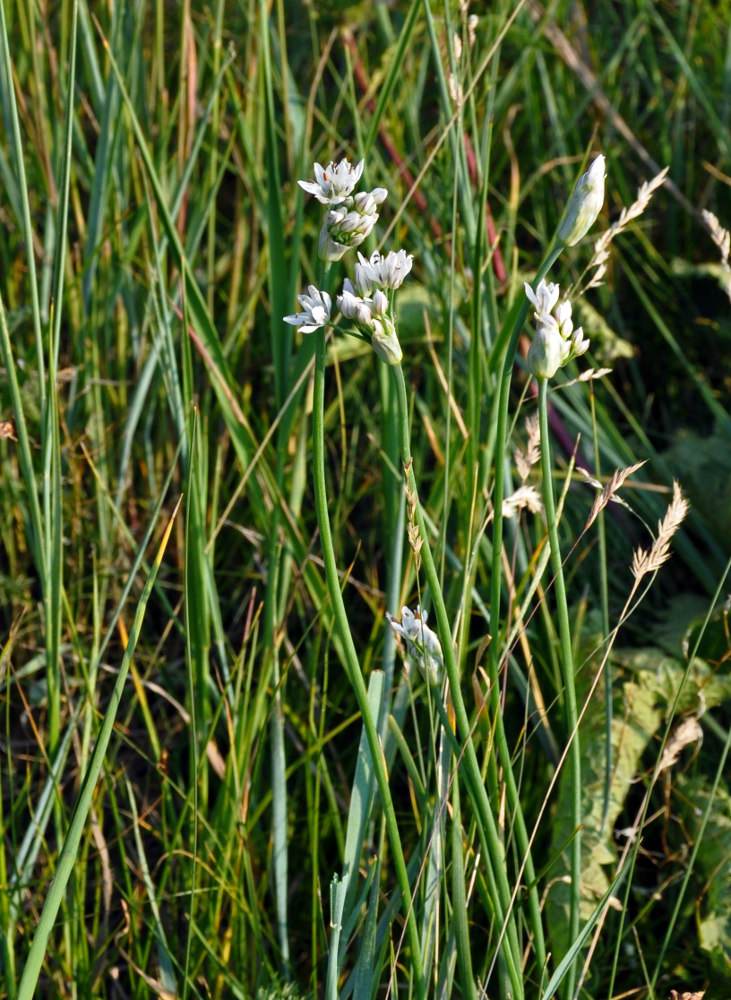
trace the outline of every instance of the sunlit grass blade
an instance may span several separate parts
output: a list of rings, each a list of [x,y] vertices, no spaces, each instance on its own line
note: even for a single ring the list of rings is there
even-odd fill
[[[98,780],[115,723],[116,716],[123,694],[130,663],[135,651],[146,609],[168,542],[182,497],[178,501],[165,530],[149,575],[137,606],[128,642],[90,761],[84,775],[66,836],[54,872],[54,878],[48,893],[18,987],[17,1000],[30,1000],[34,996],[48,941],[74,865]]]

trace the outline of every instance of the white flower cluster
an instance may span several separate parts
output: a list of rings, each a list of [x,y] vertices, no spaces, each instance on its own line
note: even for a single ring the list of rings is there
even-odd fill
[[[560,290],[558,284],[545,282],[543,278],[534,292],[528,282],[524,285],[527,297],[535,307],[536,333],[528,351],[527,362],[529,370],[538,378],[552,378],[560,367],[564,365],[572,358],[582,355],[589,348],[589,340],[585,338],[581,327],[573,328],[571,303],[566,299],[558,305]]]
[[[392,292],[399,287],[412,268],[413,256],[400,250],[383,255],[375,251],[368,260],[359,252],[353,280],[345,279],[342,292],[337,298],[337,306],[345,318],[352,320],[362,335],[370,339],[372,347],[384,362],[391,365],[399,364],[403,357],[393,321]],[[315,181],[298,181],[302,188],[328,208],[319,240],[319,256],[326,261],[339,261],[348,249],[358,246],[371,232],[378,217],[377,209],[388,194],[385,188],[376,188],[369,192],[351,193],[362,175],[364,160],[353,167],[346,158],[337,163],[330,162],[325,169],[317,162],[314,167]],[[331,319],[332,302],[329,294],[310,285],[307,293],[297,296],[302,307],[300,312],[284,317],[284,321],[298,327],[302,333],[310,333],[326,325]]]
[[[391,365],[399,364],[403,357],[390,309],[390,302],[386,290],[396,290],[412,268],[413,257],[401,250],[397,252],[390,251],[385,257],[376,250],[368,260],[358,252],[359,262],[355,267],[354,281],[345,278],[342,292],[337,298],[337,306],[345,317],[353,320],[363,334],[370,337],[373,348],[384,362]]]
[[[438,637],[426,624],[427,612],[417,607],[414,613],[405,605],[402,609],[400,622],[387,613],[386,616],[392,629],[405,640],[408,657],[415,661],[425,680],[431,685],[440,684],[443,672],[443,653]]]
[[[353,167],[346,158],[337,163],[331,162],[324,168],[318,163],[314,164],[315,181],[298,181],[299,185],[306,191],[314,195],[321,204],[327,205],[328,209],[320,235],[318,250],[321,259],[328,262],[340,260],[349,249],[359,246],[371,232],[378,218],[377,208],[389,194],[385,188],[376,188],[369,192],[352,193],[363,172],[364,160]]]

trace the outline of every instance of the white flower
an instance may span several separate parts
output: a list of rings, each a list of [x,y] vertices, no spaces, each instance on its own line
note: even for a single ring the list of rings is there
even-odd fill
[[[334,205],[346,200],[361,177],[364,166],[364,159],[353,167],[346,158],[336,163],[332,161],[324,168],[318,163],[314,164],[315,181],[298,181],[299,185],[307,192],[312,194],[323,204]]]
[[[321,291],[313,285],[308,285],[308,294],[302,293],[297,297],[303,308],[301,312],[283,317],[284,321],[299,328],[302,333],[308,334],[324,326],[329,322],[331,311],[331,297],[327,292]]]
[[[369,192],[359,192],[354,196],[353,203],[355,210],[362,215],[372,215],[377,207],[385,200],[388,195],[387,189],[379,187]]]
[[[529,283],[524,282],[524,286],[526,294],[529,300],[534,306],[536,311],[535,316],[537,322],[547,322],[553,309],[557,304],[560,292],[559,284],[553,283],[546,283],[545,279],[541,279],[534,293],[534,291]]]
[[[589,346],[589,340],[585,338],[581,326],[574,331],[571,304],[569,300],[558,303],[560,290],[558,285],[541,280],[535,292],[526,282],[525,287],[526,295],[536,308],[535,317],[537,323],[536,332],[528,351],[527,364],[532,374],[539,378],[552,378],[560,368],[571,359],[585,353]]]
[[[585,235],[594,223],[603,205],[606,172],[604,155],[598,155],[590,167],[579,179],[569,200],[559,225],[557,234],[560,241],[567,246],[573,246]]]
[[[414,613],[405,605],[402,609],[400,622],[387,613],[386,616],[392,629],[405,640],[408,656],[415,661],[425,680],[430,684],[439,684],[443,673],[443,654],[437,635],[426,625],[427,611],[422,612],[418,606]]]
[[[397,252],[391,251],[384,257],[376,250],[368,260],[358,252],[359,263],[355,267],[355,283],[362,294],[369,294],[373,286],[384,288],[395,289],[399,288],[412,268],[413,256],[402,249]]]

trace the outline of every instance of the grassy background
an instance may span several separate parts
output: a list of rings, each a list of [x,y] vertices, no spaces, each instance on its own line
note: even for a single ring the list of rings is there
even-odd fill
[[[0,440],[0,707],[3,719],[0,908],[4,994],[14,996],[168,516],[184,494],[144,616],[104,765],[38,981],[37,996],[90,997],[324,995],[330,926],[329,880],[342,869],[361,725],[332,629],[309,478],[312,343],[281,323],[304,284],[316,278],[319,213],[294,182],[312,176],[312,161],[365,157],[367,185],[389,188],[377,238],[415,254],[415,268],[399,296],[399,330],[413,407],[413,445],[421,495],[433,520],[449,613],[465,610],[459,654],[480,753],[490,760],[490,724],[474,695],[489,626],[489,530],[469,558],[489,502],[497,328],[535,269],[589,148],[607,155],[607,201],[598,234],[664,164],[670,177],[640,221],[615,242],[606,283],[575,306],[592,341],[591,360],[614,374],[553,394],[558,489],[578,433],[581,463],[607,473],[646,458],[625,498],[653,528],[678,477],[694,508],[674,557],[620,635],[611,668],[617,747],[634,781],[615,780],[608,812],[587,820],[587,899],[606,888],[606,875],[648,785],[666,727],[703,707],[704,741],[651,789],[647,824],[635,867],[604,927],[583,986],[585,997],[665,995],[684,986],[725,998],[731,989],[731,815],[727,785],[712,785],[729,730],[728,630],[723,606],[714,612],[691,670],[687,656],[723,584],[731,534],[729,303],[718,283],[717,254],[699,215],[707,207],[730,225],[731,9],[726,1],[472,5],[479,19],[474,46],[458,4],[228,3],[5,4],[0,79],[0,290],[8,332],[0,389],[1,420],[14,420],[17,439]],[[417,677],[407,684],[382,616],[417,598],[413,560],[405,547],[388,374],[360,342],[338,338],[331,352],[325,413],[331,513],[350,622],[366,679],[383,667],[393,722],[383,717],[396,808],[438,993],[469,994],[455,970],[454,874],[464,849],[473,978],[491,975],[498,936],[470,815],[448,806],[459,840],[435,863],[429,836],[442,824],[438,719]],[[566,838],[560,783],[539,815],[566,735],[551,602],[536,600],[519,645],[505,643],[504,714],[529,828],[540,823],[535,858],[555,953],[561,953],[562,897],[553,888]],[[629,591],[632,547],[649,539],[641,520],[622,510],[606,517],[606,552],[583,527],[594,493],[578,482],[568,490],[561,527],[569,586],[584,692],[593,676],[590,650],[615,622]],[[364,902],[342,963],[342,995],[414,991],[378,803],[369,803],[358,893]],[[608,702],[600,688],[584,717],[587,794],[603,799]],[[521,601],[543,542],[543,524],[526,517],[507,532],[505,557]],[[589,240],[563,257],[552,276],[565,287],[579,278],[590,257]],[[516,368],[514,446],[525,441],[526,375]],[[443,86],[451,67],[468,95],[460,117]],[[537,968],[527,960],[525,994],[540,996]],[[450,67],[448,38],[464,37],[460,65]],[[500,240],[489,253],[486,205]],[[506,867],[519,867],[508,824]],[[496,970],[488,994],[504,995]]]

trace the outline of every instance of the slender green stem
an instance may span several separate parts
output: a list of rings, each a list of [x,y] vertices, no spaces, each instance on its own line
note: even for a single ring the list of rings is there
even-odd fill
[[[605,766],[604,797],[601,830],[605,833],[609,813],[613,767],[612,731],[613,725],[613,696],[610,661],[606,661],[604,672],[605,708]],[[596,521],[601,620],[602,624],[602,634],[606,636],[610,634],[608,581],[607,574],[607,546],[604,510],[599,510]],[[596,403],[593,383],[589,382],[591,421],[593,432],[595,477],[601,481],[601,457],[596,410]]]
[[[567,739],[571,742],[568,760],[568,778],[571,790],[571,820],[574,833],[570,849],[571,892],[570,897],[569,938],[571,943],[578,938],[581,862],[581,765],[578,729],[578,715],[574,679],[574,668],[572,642],[567,599],[559,541],[553,488],[547,401],[548,379],[539,379],[539,420],[540,426],[543,500],[546,514],[553,571],[560,644],[560,654],[564,692]],[[576,975],[576,962],[573,962],[567,974],[566,987],[568,996],[573,997]]]
[[[389,784],[389,780],[375,719],[369,705],[365,683],[349,626],[347,613],[340,588],[329,516],[325,472],[324,429],[324,389],[326,365],[325,331],[321,329],[316,332],[316,345],[313,408],[313,468],[315,505],[322,546],[326,580],[332,604],[336,632],[342,646],[347,671],[360,709],[380,795],[406,922],[407,933],[416,983],[416,992],[420,1000],[426,1000],[427,986],[423,971],[421,946],[408,876]]]
[[[508,805],[515,822],[517,845],[524,862],[526,882],[531,886],[528,896],[534,947],[539,974],[546,971],[547,958],[539,898],[529,839],[516,784],[499,701],[500,615],[502,576],[503,514],[502,505],[505,489],[505,458],[507,447],[508,409],[513,366],[519,336],[529,311],[529,302],[526,296],[521,296],[514,305],[501,332],[496,348],[496,356],[500,356],[500,343],[509,338],[504,355],[498,390],[497,425],[494,456],[494,479],[492,492],[493,512],[493,534],[490,619],[492,637],[488,656],[491,713],[495,724],[495,746],[505,777]],[[536,273],[536,284],[544,277],[563,249],[563,244],[553,243]]]
[[[494,698],[497,699],[499,658],[500,649],[499,632],[502,574],[501,554],[502,550],[503,528],[502,504],[505,490],[505,457],[508,443],[507,437],[509,398],[513,367],[519,336],[529,311],[529,302],[526,296],[520,296],[516,302],[507,319],[496,345],[496,357],[500,356],[500,342],[509,339],[503,358],[498,394],[497,426],[494,459],[494,480],[492,494],[494,512],[493,523],[493,542],[491,588],[491,626],[493,638],[489,651],[490,680]],[[553,243],[536,274],[535,285],[544,277],[563,249],[563,245]]]
[[[434,605],[459,735],[463,742],[463,756],[466,778],[485,854],[491,860],[496,882],[495,909],[507,937],[503,952],[514,993],[515,1000],[520,1000],[524,996],[521,968],[521,952],[515,920],[511,907],[511,893],[507,878],[504,855],[497,828],[481,775],[471,734],[471,727],[460,688],[459,675],[451,631],[440,582],[429,544],[429,537],[421,505],[416,503],[416,516],[422,543],[420,553]],[[392,367],[397,391],[402,460],[408,489],[418,499],[418,493],[411,452],[406,385],[401,365],[396,365]]]

